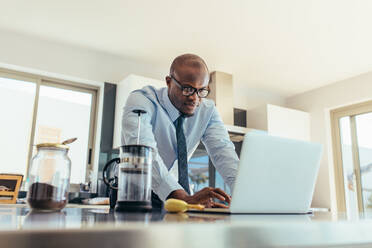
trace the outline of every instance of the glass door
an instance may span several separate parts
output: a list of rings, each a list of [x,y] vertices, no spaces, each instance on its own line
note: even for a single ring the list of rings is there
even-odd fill
[[[95,91],[72,86],[65,86],[43,81],[40,86],[37,109],[37,115],[35,128],[34,143],[58,143],[70,138],[77,137],[77,141],[70,145],[69,156],[72,162],[71,171],[71,183],[76,184],[88,182],[90,178],[88,167],[91,163],[92,136],[90,135],[92,131],[92,120],[94,120],[94,104],[96,95]],[[32,155],[37,153],[35,148]]]
[[[331,112],[331,116],[333,133],[336,185],[337,201],[338,211],[345,211],[349,219],[358,218],[360,213],[372,212],[372,102],[368,102],[336,110]]]
[[[372,112],[370,113],[362,114],[355,116],[355,120],[356,144],[358,156],[358,165],[359,175],[355,178],[359,179],[357,181],[358,189],[360,193],[359,199],[360,211],[366,212],[368,211],[372,211]]]
[[[358,214],[359,210],[358,209],[358,198],[356,190],[356,183],[355,178],[353,156],[352,145],[352,141],[350,121],[350,117],[348,116],[340,118],[339,123],[340,127],[341,149],[342,163],[344,188],[345,194],[345,200],[347,216],[355,218]]]
[[[36,80],[9,75],[2,73],[0,76],[0,112],[1,116],[0,133],[0,144],[1,150],[0,152],[2,160],[0,164],[0,173],[12,173],[26,175],[28,160],[28,153],[30,145],[30,135],[32,128],[32,123],[35,99],[37,92],[37,84]]]

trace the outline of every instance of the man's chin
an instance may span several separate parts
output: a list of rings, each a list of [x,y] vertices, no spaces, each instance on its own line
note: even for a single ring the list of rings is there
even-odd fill
[[[186,118],[191,117],[195,114],[194,113],[188,114],[185,113],[184,115]]]
[[[181,113],[182,113],[184,117],[189,118],[187,117],[192,117],[194,114],[194,112],[190,113],[188,113],[181,111]]]
[[[182,110],[181,108],[180,112],[186,117],[190,117],[193,116],[197,109],[199,105],[192,107],[185,106]]]

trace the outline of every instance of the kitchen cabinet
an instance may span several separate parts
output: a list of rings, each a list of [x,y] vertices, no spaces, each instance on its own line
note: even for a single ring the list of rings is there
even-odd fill
[[[266,104],[247,111],[247,126],[250,128],[262,130],[267,131],[269,135],[301,140],[310,141],[310,114],[302,111],[269,104]]]

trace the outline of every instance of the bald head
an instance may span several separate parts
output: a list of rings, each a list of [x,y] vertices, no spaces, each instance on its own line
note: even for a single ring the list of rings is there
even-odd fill
[[[208,68],[204,60],[200,57],[196,55],[192,54],[184,54],[175,58],[172,63],[170,69],[170,75],[177,75],[179,70],[182,68],[187,67],[191,69],[197,70],[203,73],[209,77],[209,73]]]
[[[192,54],[184,54],[175,58],[171,65],[170,71],[170,75],[166,76],[166,80],[168,88],[168,95],[170,100],[175,107],[182,113],[186,116],[192,116],[197,107],[201,104],[202,99],[199,95],[199,90],[208,89],[209,79],[209,72],[206,64],[203,59],[196,55]],[[187,95],[187,89],[195,90],[192,95]],[[186,93],[183,92],[186,88]]]

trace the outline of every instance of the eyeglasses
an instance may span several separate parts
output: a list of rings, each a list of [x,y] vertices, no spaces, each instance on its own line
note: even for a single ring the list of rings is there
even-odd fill
[[[172,80],[173,78],[173,80],[178,87],[182,90],[182,94],[185,96],[192,96],[196,91],[197,93],[197,95],[201,98],[203,98],[207,97],[210,91],[209,89],[205,88],[197,89],[193,87],[189,86],[182,86],[178,80],[176,79],[171,75],[170,76]]]

